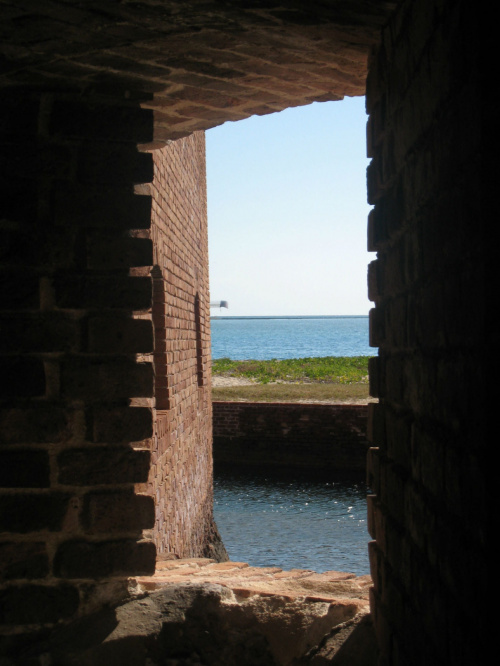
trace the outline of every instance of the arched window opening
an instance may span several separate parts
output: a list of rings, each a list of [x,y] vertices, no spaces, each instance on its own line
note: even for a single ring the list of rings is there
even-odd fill
[[[207,132],[207,157],[211,295],[225,297],[232,306],[226,312],[214,311],[212,325],[213,362],[225,356],[235,361],[251,360],[256,367],[265,360],[339,356],[366,358],[377,353],[369,344],[366,272],[371,257],[366,251],[366,159],[364,98],[318,104],[227,125]],[[344,400],[364,405],[340,404],[339,393],[320,400],[307,392],[317,386],[290,386],[286,378],[263,378],[262,393],[253,379],[239,378],[240,388],[233,395],[229,386],[217,390],[218,376],[213,382],[214,416],[215,516],[230,557],[257,565],[290,568],[335,569],[364,574],[369,572],[367,545],[369,538],[366,519],[366,425],[368,394],[368,369],[362,377],[364,393],[355,400],[347,392]],[[358,469],[339,448],[353,445],[360,457]],[[324,458],[323,465],[313,462],[315,448]],[[339,445],[336,461],[329,451]],[[306,404],[320,401],[334,404]]]

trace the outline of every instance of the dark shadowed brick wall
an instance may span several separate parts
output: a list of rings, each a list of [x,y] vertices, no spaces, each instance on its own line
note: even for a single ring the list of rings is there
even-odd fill
[[[134,484],[147,482],[151,460],[150,442],[153,432],[154,364],[139,355],[153,352],[153,328],[150,315],[152,296],[153,243],[148,236],[151,219],[151,197],[134,194],[134,186],[154,179],[153,156],[137,150],[136,143],[152,138],[152,112],[104,98],[87,103],[66,94],[42,94],[10,90],[2,95],[0,133],[0,184],[2,204],[1,332],[2,352],[0,359],[2,382],[0,468],[0,548],[1,552],[0,623],[3,633],[16,632],[15,626],[55,623],[93,605],[96,594],[102,600],[122,594],[127,577],[139,571],[152,572],[155,566],[155,543],[142,537],[142,530],[154,528],[154,498],[139,492]]]
[[[375,206],[369,220],[369,247],[378,254],[369,271],[369,296],[376,304],[371,313],[371,340],[380,349],[370,368],[371,392],[381,400],[371,407],[369,435],[374,445],[370,458],[370,485],[374,490],[369,513],[370,531],[375,540],[369,548],[374,585],[372,608],[380,644],[390,664],[480,664],[481,645],[470,637],[482,635],[487,571],[485,564],[486,509],[484,403],[481,387],[485,385],[483,358],[485,339],[485,244],[480,165],[481,134],[477,20],[461,2],[426,2],[403,2],[383,33],[381,45],[374,55],[367,84],[368,150],[373,159],[368,170],[368,197]]]

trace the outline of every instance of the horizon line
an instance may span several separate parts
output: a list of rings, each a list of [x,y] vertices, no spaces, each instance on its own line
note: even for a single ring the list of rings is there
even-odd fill
[[[349,314],[345,315],[210,315],[210,319],[292,319],[315,318],[369,318],[368,314],[353,315]]]

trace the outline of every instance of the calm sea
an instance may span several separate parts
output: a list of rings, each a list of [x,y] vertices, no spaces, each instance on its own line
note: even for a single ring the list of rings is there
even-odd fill
[[[367,544],[369,540],[366,522],[366,495],[368,491],[363,479],[339,480],[334,478],[320,481],[295,477],[285,478],[270,478],[262,469],[261,474],[237,472],[238,474],[218,469],[216,464],[214,483],[214,516],[231,560],[244,561],[255,566],[278,566],[284,569],[309,568],[319,572],[329,570],[349,571],[360,575],[369,573]],[[231,317],[211,318],[213,358],[229,357],[234,360],[334,356],[376,355],[377,350],[368,346],[368,317],[332,317],[271,318]]]
[[[211,317],[212,349],[212,358],[216,359],[225,357],[235,360],[254,359],[258,360],[334,356],[374,356],[378,351],[369,346],[368,323],[368,316],[333,316],[325,317]]]

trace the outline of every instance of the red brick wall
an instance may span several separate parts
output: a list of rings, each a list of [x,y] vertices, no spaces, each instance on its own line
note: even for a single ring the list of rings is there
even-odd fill
[[[366,458],[369,444],[366,438],[367,405],[334,405],[283,403],[213,402],[214,463],[232,463],[252,466],[265,466],[271,469],[296,468],[332,472],[354,472],[366,476]]]
[[[155,428],[152,444],[152,463],[146,492],[155,498],[156,517],[152,535],[159,552],[173,552],[183,557],[205,554],[212,530],[212,443],[210,397],[210,346],[205,153],[204,132],[198,132],[152,153],[154,165],[154,182],[146,187],[153,200],[151,234],[153,245],[153,316],[155,339],[153,360],[155,371]]]

